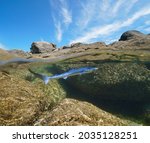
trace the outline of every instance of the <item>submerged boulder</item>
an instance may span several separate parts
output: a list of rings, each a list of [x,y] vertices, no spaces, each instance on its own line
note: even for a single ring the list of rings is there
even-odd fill
[[[41,113],[41,112],[45,110],[46,106],[48,106],[47,100],[41,91],[36,88],[29,82],[26,81],[20,78],[17,78],[4,72],[0,72],[0,125],[32,125],[35,120],[36,120]]]
[[[130,122],[124,119],[122,119],[111,114],[98,108],[95,106],[87,102],[84,102],[73,99],[72,99],[67,98],[62,101],[50,111],[49,112],[45,112],[36,122],[34,125],[41,125],[60,126],[64,126],[84,125],[90,125],[94,126],[107,125],[111,126],[112,125],[129,125]]]
[[[116,100],[137,101],[145,101],[150,100],[150,72],[145,66],[134,63],[117,63],[113,62],[115,63],[103,63],[94,65],[99,69],[94,72],[88,74],[84,74],[81,76],[71,77],[67,79],[70,85],[86,94],[95,98],[111,100]],[[64,65],[60,64],[62,65],[58,65],[58,69],[63,70],[67,70],[73,68],[77,68],[77,65],[80,66],[82,65],[80,64],[76,64],[76,65],[72,64]],[[84,64],[81,66],[86,66],[88,65]]]

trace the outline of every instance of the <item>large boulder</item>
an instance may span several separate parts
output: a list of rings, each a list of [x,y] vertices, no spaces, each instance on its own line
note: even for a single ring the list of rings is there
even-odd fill
[[[98,69],[98,70],[94,72],[89,74],[85,74],[81,76],[76,76],[68,78],[67,81],[74,87],[80,91],[81,91],[87,95],[91,96],[98,99],[112,100],[139,101],[150,101],[150,71],[143,65],[138,64],[134,63],[117,63],[113,62],[115,63],[102,63],[94,65],[99,68]],[[57,65],[58,69],[65,71],[82,66],[83,67],[87,66],[89,65],[78,63],[80,64],[65,64]]]
[[[92,126],[101,125],[110,125],[108,126],[115,125],[129,125],[130,122],[124,119],[122,119],[105,111],[100,109],[93,105],[87,102],[84,102],[73,99],[72,99],[67,98],[62,101],[50,111],[45,112],[36,122],[34,125],[41,125],[60,126],[64,126],[84,125],[94,125]]]
[[[32,54],[48,53],[49,53],[55,50],[56,49],[56,45],[52,43],[44,42],[33,42],[30,49]]]
[[[122,34],[119,40],[119,41],[113,43],[109,45],[109,48],[116,49],[140,49],[149,50],[150,48],[150,39],[149,35],[147,35],[135,30],[130,30],[132,31],[128,31]]]
[[[124,41],[132,39],[141,38],[146,36],[142,33],[136,30],[129,30],[131,31],[124,32],[121,36],[119,40],[120,41]]]

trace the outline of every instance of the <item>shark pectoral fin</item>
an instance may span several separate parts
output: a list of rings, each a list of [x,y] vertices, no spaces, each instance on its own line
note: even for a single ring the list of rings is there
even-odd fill
[[[67,79],[68,77],[67,76],[62,79]]]

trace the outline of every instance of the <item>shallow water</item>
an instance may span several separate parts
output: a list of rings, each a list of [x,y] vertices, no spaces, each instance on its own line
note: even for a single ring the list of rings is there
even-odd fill
[[[82,101],[86,101],[104,110],[119,116],[136,121],[141,123],[141,122],[145,124],[146,125],[150,123],[145,123],[144,110],[145,105],[149,104],[150,100],[142,101],[116,100],[112,100],[97,98],[96,96],[90,95],[89,95],[85,92],[84,92],[79,88],[72,84],[71,85],[71,80],[76,81],[81,84],[78,80],[74,79],[79,77],[77,76],[73,77],[71,77],[67,80],[61,79],[58,80],[59,83],[67,93],[67,97],[75,99]],[[109,65],[113,64],[124,63],[124,62],[116,61],[96,61],[88,63],[88,64],[84,62],[78,63],[63,62],[55,63],[56,64],[49,62],[40,62],[32,60],[33,61],[28,60],[16,59],[18,60],[5,61],[1,62],[1,69],[7,64],[8,66],[15,62],[19,65],[21,64],[30,63],[28,67],[33,69],[35,71],[41,73],[50,75],[55,74],[61,73],[65,68],[64,67],[69,68],[74,67],[79,67],[85,65],[99,67],[103,66],[103,64],[107,64]],[[142,65],[142,69],[144,66],[146,71],[145,73],[147,73],[150,68],[150,63],[148,62],[142,62],[138,63],[134,62],[133,63],[129,62],[125,62],[125,63],[130,63],[131,65],[136,63],[138,65]],[[81,77],[82,80],[87,80],[88,76],[88,75]],[[89,74],[89,76],[97,76],[97,72],[93,74]],[[150,94],[150,90],[146,91],[146,93],[142,94]],[[26,79],[32,82],[32,80],[35,80],[35,78],[33,79]],[[57,92],[58,88],[57,86],[54,91]],[[121,95],[122,94],[119,89],[118,91]],[[109,90],[107,91],[110,95],[111,94]],[[111,73],[111,71],[110,71],[110,75],[115,73]],[[149,75],[150,75],[149,73],[148,78],[150,78]],[[143,88],[143,85],[140,86]],[[20,70],[19,68],[16,70]],[[128,85],[129,87],[132,85]],[[140,74],[142,74],[145,72],[143,71],[144,72]],[[145,91],[144,89],[141,90]],[[63,67],[63,68],[61,68],[59,67]],[[86,83],[87,82],[83,83],[86,84]],[[145,76],[147,75],[142,75]]]

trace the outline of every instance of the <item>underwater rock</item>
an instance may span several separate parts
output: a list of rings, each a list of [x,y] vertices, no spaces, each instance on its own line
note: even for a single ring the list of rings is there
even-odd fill
[[[85,74],[81,76],[76,76],[68,78],[67,81],[70,84],[77,90],[82,92],[92,97],[100,99],[116,100],[137,101],[145,101],[149,100],[150,102],[150,71],[143,65],[138,64],[134,63],[100,63],[95,66],[99,68],[95,72],[87,74]],[[65,71],[72,68],[75,68],[75,66],[79,66],[82,64],[65,64],[67,65],[60,64],[62,65],[58,65],[58,69]],[[81,65],[86,67],[86,64]]]
[[[112,125],[128,125],[132,123],[127,120],[123,119],[122,119],[111,114],[102,110],[91,104],[87,102],[80,101],[73,99],[71,99],[67,98],[63,100],[56,106],[51,110],[46,112],[36,121],[34,125],[40,125],[59,126],[63,126],[85,125],[98,126],[103,125],[107,126],[107,125],[111,126]]]
[[[47,108],[48,104],[47,99],[41,91],[34,87],[31,83],[20,78],[17,78],[13,76],[3,72],[0,72],[0,125],[32,125],[33,123],[38,117],[41,113],[43,111]]]
[[[52,75],[51,71],[46,72],[46,70],[45,70],[49,64],[45,66],[43,62],[41,66],[41,63],[26,63],[28,64],[20,65],[16,68],[7,69],[8,72],[16,78],[18,79],[25,80],[27,82],[29,82],[29,86],[31,84],[32,86],[42,92],[42,93],[46,98],[47,102],[51,105],[49,106],[53,105],[58,102],[65,98],[67,94],[61,83],[60,84],[58,80],[50,80],[48,84],[46,86],[44,83],[41,79],[35,77],[28,69],[29,67],[33,69],[33,71],[35,71],[39,73],[45,74],[50,76],[51,75]]]

